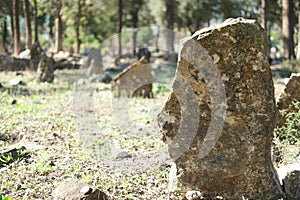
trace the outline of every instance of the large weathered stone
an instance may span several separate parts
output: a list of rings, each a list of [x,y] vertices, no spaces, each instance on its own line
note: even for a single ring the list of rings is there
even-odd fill
[[[152,87],[153,78],[151,72],[151,67],[147,65],[147,63],[144,57],[143,57],[125,69],[115,77],[113,79],[111,83],[111,89],[115,96],[118,97],[122,96],[132,97],[136,97],[141,96],[145,98],[153,98]]]
[[[195,33],[192,37],[185,39],[180,53],[176,75],[172,88],[172,92],[158,117],[164,142],[168,143],[169,153],[175,164],[172,181],[170,178],[170,189],[184,192],[193,190],[201,192],[204,197],[211,198],[222,196],[227,199],[239,199],[244,196],[250,199],[278,199],[283,193],[275,170],[271,161],[271,144],[276,115],[276,109],[273,83],[270,69],[265,52],[265,40],[264,31],[256,21],[239,18],[237,19],[230,19],[214,27],[203,29]]]
[[[58,185],[52,193],[52,198],[55,200],[106,200],[110,199],[108,195],[104,192],[100,190],[93,188],[84,182],[80,180],[69,178],[63,182]]]

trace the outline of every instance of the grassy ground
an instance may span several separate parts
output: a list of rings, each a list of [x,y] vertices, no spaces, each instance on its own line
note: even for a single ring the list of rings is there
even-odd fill
[[[105,190],[115,199],[181,199],[180,194],[167,194],[170,161],[165,146],[160,139],[155,118],[167,96],[168,90],[160,86],[155,86],[155,99],[131,99],[119,100],[112,97],[109,84],[96,83],[81,85],[77,87],[75,83],[80,82],[82,75],[80,70],[65,70],[56,72],[55,84],[42,83],[38,85],[33,81],[35,75],[25,71],[23,76],[18,76],[13,72],[6,73],[2,72],[0,81],[4,86],[0,91],[0,149],[4,151],[9,149],[25,147],[26,149],[20,152],[21,157],[14,162],[9,162],[14,158],[2,157],[1,163],[8,162],[5,167],[0,168],[0,193],[4,196],[8,195],[14,199],[51,199],[51,193],[58,183],[69,177],[74,177],[80,179],[93,186]],[[10,81],[16,77],[27,84],[16,87],[10,85]],[[117,153],[126,151],[132,158],[117,158]],[[288,145],[282,143],[282,151],[290,149]],[[285,163],[289,162],[288,158],[284,158]],[[277,86],[277,94],[281,91]]]
[[[14,72],[0,74],[2,84],[6,87],[0,94],[0,149],[4,150],[23,146],[27,149],[23,152],[27,156],[0,169],[0,193],[10,196],[14,199],[51,199],[50,195],[52,191],[59,182],[69,177],[81,178],[90,185],[104,189],[117,199],[167,199],[168,166],[170,162],[164,145],[160,139],[154,118],[167,95],[156,95],[156,99],[134,99],[126,101],[120,101],[113,99],[108,85],[99,83],[95,84],[87,84],[76,89],[74,82],[78,80],[80,76],[79,71],[57,71],[55,84],[44,84],[36,85],[32,80],[35,75],[28,73],[18,77],[27,84],[14,89],[9,85],[9,81],[17,76]],[[114,152],[127,151],[133,158],[115,158]],[[124,105],[122,111],[117,105]],[[127,110],[131,115],[125,115]],[[126,123],[119,123],[125,119]]]

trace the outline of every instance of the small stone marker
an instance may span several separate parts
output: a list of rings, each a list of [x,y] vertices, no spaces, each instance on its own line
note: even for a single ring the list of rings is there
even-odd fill
[[[236,19],[229,19],[219,25],[200,30],[191,37],[186,39],[183,43],[179,58],[176,75],[172,88],[173,89],[158,118],[164,142],[168,144],[169,152],[176,165],[174,169],[176,174],[170,182],[169,189],[183,193],[189,191],[199,191],[205,198],[214,199],[218,196],[228,199],[240,199],[244,197],[250,199],[277,199],[281,197],[283,192],[276,173],[271,161],[271,145],[276,115],[276,108],[274,96],[274,89],[271,72],[265,52],[265,38],[264,31],[256,21],[238,18]]]
[[[110,199],[106,193],[100,190],[96,189],[93,188],[84,182],[83,181],[71,178],[68,178],[68,179],[59,184],[52,193],[52,199],[57,200],[106,200]]]
[[[45,55],[42,55],[39,62],[37,70],[37,79],[36,77],[37,82],[45,82],[52,83],[54,80],[54,60],[51,58]]]
[[[151,67],[147,65],[147,60],[143,57],[141,59],[135,62],[131,65],[125,69],[115,77],[113,79],[111,83],[111,89],[114,94],[115,97],[127,96],[128,97],[136,97],[153,98],[152,87],[153,78],[151,72]]]
[[[284,92],[281,96],[277,105],[278,105],[278,109],[282,110],[284,109],[288,109],[292,104],[292,100],[295,100],[300,101],[300,73],[293,73],[290,78],[284,90]]]
[[[84,64],[84,68],[87,68],[88,70],[88,75],[91,76],[89,75],[99,74],[103,74],[104,72],[103,68],[102,57],[100,49],[96,48],[94,49],[92,49],[88,55],[87,59]]]

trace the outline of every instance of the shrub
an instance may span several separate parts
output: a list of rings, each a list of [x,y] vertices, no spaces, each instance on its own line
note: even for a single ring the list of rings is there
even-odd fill
[[[0,200],[11,200],[11,197],[7,196],[5,196],[5,197],[0,194]]]
[[[282,143],[294,145],[300,145],[300,102],[298,101],[292,101],[292,108],[284,111],[280,111],[283,116],[284,116],[285,120],[285,125],[281,126],[275,128],[275,137],[279,139]]]

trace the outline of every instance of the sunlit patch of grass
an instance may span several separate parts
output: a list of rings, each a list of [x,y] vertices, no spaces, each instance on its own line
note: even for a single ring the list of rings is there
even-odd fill
[[[86,144],[80,132],[77,128],[74,118],[73,99],[79,72],[64,70],[55,72],[57,77],[55,84],[36,84],[31,80],[35,75],[25,75],[21,78],[28,84],[24,87],[29,90],[30,94],[25,96],[18,93],[10,94],[0,91],[0,132],[10,135],[14,133],[23,136],[14,141],[0,141],[1,147],[12,147],[21,143],[30,152],[31,158],[22,160],[17,163],[9,164],[0,174],[0,190],[5,195],[10,196],[14,199],[50,199],[51,192],[57,184],[67,177],[82,179],[90,185],[107,190],[117,198],[138,199],[147,199],[151,196],[155,199],[164,199],[167,186],[167,170],[160,170],[156,171],[146,170],[142,172],[122,171],[116,166],[112,166],[107,162],[114,159],[111,157],[101,157],[93,154],[93,149],[98,149],[100,153],[104,153],[110,149],[99,149],[104,143],[120,148],[133,154],[141,154],[163,149],[164,145],[160,140],[157,130],[153,125],[155,118],[155,114],[159,109],[156,105],[162,105],[163,91],[153,99],[144,99],[140,98],[130,99],[129,105],[133,107],[123,107],[129,110],[131,123],[125,128],[119,124],[118,118],[115,119],[109,84],[95,83],[88,86],[92,88],[94,104],[93,113],[96,119],[100,135],[96,135],[90,138],[90,146]],[[6,88],[10,79],[15,77],[15,73],[8,73],[10,77],[2,76],[1,81]],[[18,102],[14,105],[10,104],[14,99]],[[81,90],[88,89],[83,86]]]

